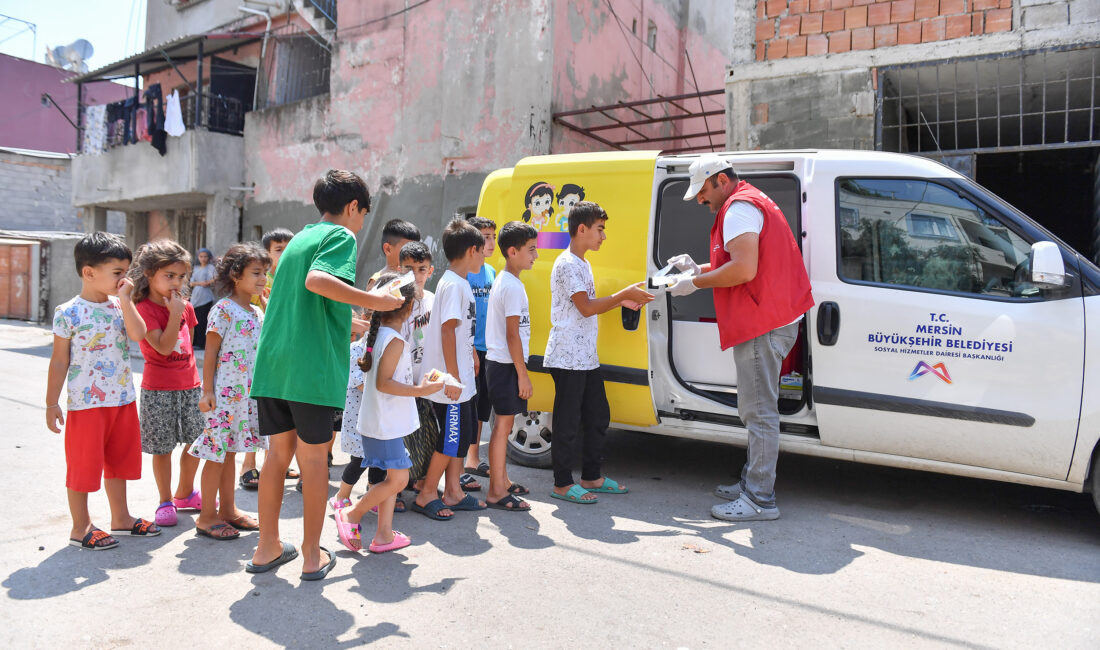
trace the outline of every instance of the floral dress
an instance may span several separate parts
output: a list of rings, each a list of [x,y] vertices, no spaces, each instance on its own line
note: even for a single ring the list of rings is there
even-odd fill
[[[222,338],[217,360],[214,385],[216,404],[213,411],[203,414],[206,424],[204,431],[190,448],[190,453],[201,459],[223,462],[227,453],[253,452],[268,448],[267,440],[259,434],[257,404],[249,396],[257,346],[263,319],[262,311],[251,305],[246,309],[229,298],[223,298],[212,307],[208,321],[208,332],[218,333]]]
[[[343,411],[341,431],[341,450],[353,457],[361,459],[364,455],[361,438],[357,426],[364,392],[363,390],[364,374],[358,365],[358,361],[363,355],[366,345],[366,334],[350,345],[350,370],[345,403]]]

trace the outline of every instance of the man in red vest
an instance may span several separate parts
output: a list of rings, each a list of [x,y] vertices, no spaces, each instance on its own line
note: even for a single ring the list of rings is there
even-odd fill
[[[774,496],[779,434],[778,391],[781,364],[795,343],[801,318],[814,304],[801,252],[781,210],[767,195],[738,177],[727,160],[708,154],[697,159],[690,165],[690,185],[684,198],[705,205],[716,215],[711,235],[709,264],[698,265],[686,254],[668,260],[685,273],[668,291],[675,296],[687,295],[699,289],[713,289],[721,345],[723,350],[733,347],[737,379],[738,412],[748,432],[747,458],[738,485],[719,485],[714,494],[730,501],[712,508],[714,518],[732,521],[774,520],[780,516]]]

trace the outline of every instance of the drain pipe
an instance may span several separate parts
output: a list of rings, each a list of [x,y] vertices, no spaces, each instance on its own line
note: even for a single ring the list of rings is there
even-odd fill
[[[271,24],[272,20],[270,14],[266,11],[262,11],[240,5],[237,10],[247,13],[262,16],[266,21],[266,26],[261,47],[261,54],[257,71],[257,77],[254,82],[253,111],[257,106],[257,101],[259,85],[259,75],[265,62],[266,46],[271,28]]]

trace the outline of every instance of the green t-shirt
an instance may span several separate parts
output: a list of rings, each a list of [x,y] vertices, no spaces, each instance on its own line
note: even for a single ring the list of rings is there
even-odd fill
[[[325,298],[306,289],[304,284],[309,270],[319,270],[354,285],[357,248],[355,236],[345,227],[320,221],[307,226],[289,242],[280,259],[276,273],[278,291],[271,292],[259,341],[250,396],[275,398],[337,408],[344,407],[350,359],[351,306]]]

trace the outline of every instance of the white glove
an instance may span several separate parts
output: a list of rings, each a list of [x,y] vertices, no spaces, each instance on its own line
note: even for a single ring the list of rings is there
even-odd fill
[[[675,266],[677,270],[684,272],[689,272],[693,276],[699,275],[701,271],[700,266],[687,254],[681,254],[667,260],[667,263]]]
[[[678,276],[678,280],[675,284],[668,288],[668,293],[674,296],[685,296],[695,292],[698,288],[695,284],[692,276],[686,274]]]

